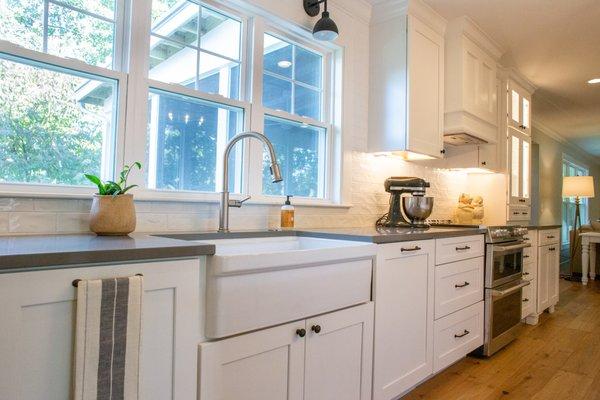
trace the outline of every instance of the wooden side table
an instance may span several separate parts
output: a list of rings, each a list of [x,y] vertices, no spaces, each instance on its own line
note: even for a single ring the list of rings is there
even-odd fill
[[[600,232],[588,232],[584,233],[581,233],[580,236],[582,240],[582,281],[583,285],[587,285],[588,281],[588,272],[591,280],[595,280],[596,252],[596,248],[595,244],[600,243]]]

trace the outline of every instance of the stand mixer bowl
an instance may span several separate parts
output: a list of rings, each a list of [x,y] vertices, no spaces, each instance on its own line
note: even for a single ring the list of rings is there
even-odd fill
[[[421,225],[419,224],[424,224],[426,219],[431,215],[433,207],[434,201],[434,197],[420,196],[407,196],[402,198],[402,208],[406,217],[410,219],[412,224]]]

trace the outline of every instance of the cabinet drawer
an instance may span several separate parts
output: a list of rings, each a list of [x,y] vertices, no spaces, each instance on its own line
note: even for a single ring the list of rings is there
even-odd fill
[[[530,285],[523,287],[522,294],[522,311],[521,318],[524,318],[536,312],[536,303],[537,281],[533,278]]]
[[[449,315],[434,322],[434,372],[438,372],[448,366],[460,359],[483,344],[484,302],[481,301],[473,305]]]
[[[549,230],[540,230],[539,233],[539,246],[543,246],[553,244],[558,244],[560,240],[560,229],[551,229]]]
[[[447,264],[436,267],[435,274],[435,320],[459,310],[478,302],[483,299],[483,281],[484,261],[483,257],[469,259]]]
[[[537,258],[537,246],[532,245],[531,247],[524,248],[523,251],[523,262],[525,265],[530,264],[536,264]]]
[[[484,235],[474,235],[472,236],[454,237],[450,238],[438,239],[436,241],[436,265],[448,263],[471,258],[479,257],[484,255]]]
[[[537,278],[537,263],[525,263],[523,266],[523,279],[529,281],[533,280]]]
[[[507,216],[508,221],[529,221],[531,217],[531,206],[512,205],[508,205]]]

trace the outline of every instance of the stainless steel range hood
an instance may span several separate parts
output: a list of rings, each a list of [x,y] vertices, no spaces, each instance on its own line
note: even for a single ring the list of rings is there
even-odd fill
[[[448,133],[444,134],[444,143],[456,146],[471,145],[476,145],[487,144],[488,142],[480,138],[474,136],[465,132],[460,132],[456,133]]]

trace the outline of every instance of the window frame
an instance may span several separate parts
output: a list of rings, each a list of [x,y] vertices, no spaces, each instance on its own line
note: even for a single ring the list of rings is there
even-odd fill
[[[149,92],[153,89],[236,108],[243,110],[243,129],[264,132],[265,115],[319,127],[326,130],[323,160],[322,177],[322,197],[297,197],[294,204],[337,207],[343,207],[341,178],[333,171],[341,171],[343,158],[341,129],[343,49],[335,44],[315,42],[308,30],[276,17],[256,7],[226,0],[188,0],[238,20],[242,23],[240,43],[240,100],[155,80],[149,78],[149,53],[150,49],[152,0],[136,0],[134,7],[132,0],[115,0],[115,26],[112,69],[95,66],[81,61],[27,49],[15,44],[0,40],[0,52],[66,69],[114,79],[118,82],[117,107],[114,160],[111,170],[114,177],[119,166],[138,160],[146,160],[147,131],[149,116],[147,110]],[[263,40],[265,32],[324,56],[323,57],[322,96],[322,119],[318,120],[264,107],[262,103],[263,72]],[[241,193],[232,195],[232,199],[252,195],[250,203],[265,204],[280,204],[286,196],[262,195],[262,168],[263,144],[256,141],[244,141],[241,151],[241,167],[235,179],[241,181]],[[221,188],[220,175],[222,161],[218,155],[216,170],[217,183],[216,192],[154,189],[149,188],[146,174],[131,174],[130,183],[139,185],[135,194],[138,200],[212,202],[218,201]],[[78,186],[12,183],[0,183],[0,192],[4,195],[44,197],[63,197],[88,198],[94,189],[92,186]],[[63,6],[62,0],[44,0],[45,4],[56,3]]]
[[[109,165],[104,165],[103,175],[112,180],[117,173],[117,169],[121,164],[123,159],[125,142],[126,109],[127,75],[123,72],[91,65],[79,60],[64,58],[50,54],[28,49],[8,41],[0,40],[0,53],[4,54],[9,58],[21,59],[35,64],[42,65],[45,69],[70,72],[110,79],[116,81],[117,93],[115,94],[116,110],[114,140],[114,147],[112,155],[112,160],[108,160]],[[66,197],[88,197],[93,187],[72,185],[12,182],[0,182],[0,191],[1,195],[27,196]]]

